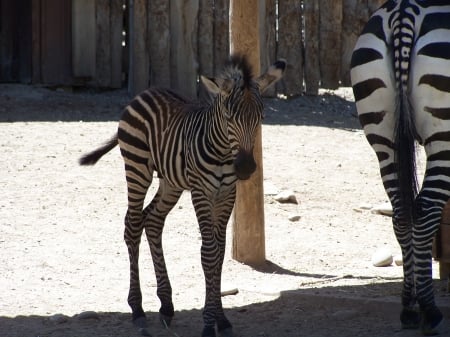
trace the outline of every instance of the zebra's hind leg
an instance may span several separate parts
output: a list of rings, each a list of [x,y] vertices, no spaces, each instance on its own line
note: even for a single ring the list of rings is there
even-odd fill
[[[165,219],[167,215],[175,205],[179,199],[183,191],[182,189],[177,189],[170,186],[161,178],[159,188],[151,203],[144,209],[144,223],[145,231],[150,248],[157,282],[157,295],[161,302],[161,306],[159,310],[161,322],[165,325],[169,326],[174,315],[174,308],[172,300],[172,290],[166,267],[162,245],[162,235]]]
[[[145,196],[152,180],[152,174],[149,170],[140,168],[140,171],[134,167],[132,162],[125,158],[125,165],[128,195],[128,208],[125,221],[124,239],[128,249],[130,265],[130,285],[128,297],[128,303],[132,311],[132,315],[133,323],[140,328],[146,328],[146,322],[145,313],[142,307],[142,295],[140,286],[139,271],[139,247],[144,226],[143,219],[143,207]]]
[[[444,200],[436,200],[432,201],[428,194],[435,196],[435,192],[429,194],[430,189],[429,186],[435,184],[425,179],[422,190],[416,200],[417,220],[413,230],[413,242],[416,280],[416,291],[421,313],[421,320],[420,327],[424,335],[434,335],[439,333],[439,326],[443,319],[443,315],[435,304],[432,276],[432,244],[433,238],[440,224],[443,205],[445,204],[447,197],[443,196]]]
[[[402,308],[400,316],[401,325],[403,329],[418,329],[420,325],[420,314],[416,307],[417,298],[416,300],[414,273],[414,261],[412,243],[412,226],[401,214],[400,208],[394,208],[393,224],[394,232],[401,248],[403,260],[403,287],[401,296]]]

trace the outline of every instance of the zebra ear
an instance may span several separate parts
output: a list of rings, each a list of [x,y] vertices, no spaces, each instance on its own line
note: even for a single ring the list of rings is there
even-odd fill
[[[214,78],[209,78],[204,76],[200,76],[200,78],[202,82],[205,87],[210,93],[214,95],[221,94],[229,94],[232,88],[234,83],[233,81],[228,79]]]
[[[287,64],[286,60],[282,59],[278,59],[275,63],[271,65],[267,72],[256,79],[257,84],[258,82],[260,93],[264,92],[267,88],[282,78],[284,72]]]

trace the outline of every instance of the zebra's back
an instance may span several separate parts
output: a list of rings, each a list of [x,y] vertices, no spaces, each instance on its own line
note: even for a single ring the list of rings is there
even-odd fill
[[[118,129],[118,136],[120,149],[125,162],[127,173],[134,168],[137,174],[144,174],[144,178],[152,179],[145,174],[151,174],[154,170],[158,172],[159,176],[168,179],[173,184],[184,188],[188,187],[182,173],[185,172],[185,159],[182,152],[183,148],[182,142],[184,138],[182,125],[189,114],[189,106],[194,104],[186,98],[168,89],[150,88],[134,98],[124,110]],[[170,161],[163,160],[168,157]]]

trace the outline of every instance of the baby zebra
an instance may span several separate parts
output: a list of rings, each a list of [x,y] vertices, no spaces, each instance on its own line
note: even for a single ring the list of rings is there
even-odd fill
[[[161,302],[160,319],[169,325],[174,314],[172,291],[165,264],[161,237],[166,216],[175,205],[184,190],[190,190],[202,238],[201,259],[206,285],[206,295],[203,315],[204,325],[202,336],[216,336],[215,326],[222,336],[232,336],[231,325],[223,311],[221,299],[221,276],[225,247],[226,227],[235,201],[236,181],[248,179],[256,168],[253,151],[257,128],[263,120],[263,101],[260,95],[267,87],[281,78],[287,63],[283,60],[276,61],[264,75],[254,79],[247,59],[240,55],[233,55],[221,76],[212,79],[201,76],[201,81],[214,97],[209,105],[191,101],[168,89],[150,88],[134,98],[124,111],[116,135],[103,146],[80,158],[80,165],[92,165],[118,144],[125,163],[128,199],[124,236],[130,258],[130,286],[128,300],[135,324],[141,327],[146,326],[139,280],[138,254],[141,236],[144,229],[149,243],[157,281],[157,294]],[[144,199],[151,184],[154,170],[158,173],[159,189],[150,204],[144,208]]]

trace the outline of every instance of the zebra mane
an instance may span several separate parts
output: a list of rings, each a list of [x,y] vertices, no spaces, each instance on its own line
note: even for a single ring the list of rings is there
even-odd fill
[[[224,78],[228,78],[236,80],[237,76],[238,77],[242,78],[244,87],[249,89],[251,81],[253,77],[253,73],[252,68],[246,56],[241,54],[234,54],[230,56],[230,60],[226,63],[224,72],[223,74]]]

